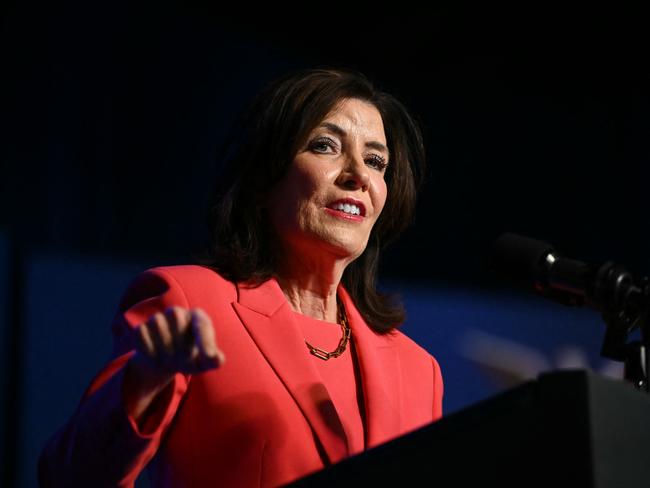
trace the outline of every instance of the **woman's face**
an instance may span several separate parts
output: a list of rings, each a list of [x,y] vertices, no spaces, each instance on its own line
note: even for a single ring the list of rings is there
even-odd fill
[[[387,195],[387,188],[384,176],[389,157],[381,114],[372,104],[356,99],[345,99],[310,132],[304,144],[298,151],[285,176],[271,191],[268,208],[272,224],[282,244],[285,258],[318,257],[323,252],[352,261],[364,251],[372,228],[384,207]]]

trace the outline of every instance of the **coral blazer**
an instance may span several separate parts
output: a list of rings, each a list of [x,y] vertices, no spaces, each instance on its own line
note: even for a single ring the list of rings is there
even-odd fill
[[[347,437],[335,407],[306,347],[303,336],[290,307],[276,280],[272,279],[255,288],[232,283],[209,268],[193,265],[155,267],[139,275],[126,290],[113,324],[114,344],[113,358],[93,380],[73,416],[47,443],[39,461],[39,479],[42,486],[132,486],[139,473],[147,466],[152,486],[179,487],[252,487],[281,485],[337,462],[349,455]],[[370,448],[429,423],[441,417],[443,385],[437,360],[400,331],[381,336],[368,327],[342,286],[337,290],[346,308],[360,368],[365,414],[365,446]],[[141,430],[124,409],[123,371],[134,350],[132,330],[155,313],[173,305],[203,308],[213,320],[218,344],[226,355],[226,363],[218,369],[195,375],[177,374]]]

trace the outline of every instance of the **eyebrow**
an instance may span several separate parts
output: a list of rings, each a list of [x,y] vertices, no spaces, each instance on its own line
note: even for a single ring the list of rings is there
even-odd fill
[[[323,127],[333,132],[339,136],[344,137],[347,135],[345,130],[336,124],[329,122],[323,122],[319,127],[319,128]],[[377,141],[369,141],[365,143],[366,147],[377,150],[382,151],[388,156],[391,155],[387,147],[387,146]]]

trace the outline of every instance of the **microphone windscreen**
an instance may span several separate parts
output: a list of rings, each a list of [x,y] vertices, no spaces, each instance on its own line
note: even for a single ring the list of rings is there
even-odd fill
[[[554,247],[547,243],[527,237],[512,233],[504,233],[495,240],[492,247],[490,261],[490,267],[492,271],[508,279],[533,285],[539,278],[546,266],[545,257],[554,252]]]

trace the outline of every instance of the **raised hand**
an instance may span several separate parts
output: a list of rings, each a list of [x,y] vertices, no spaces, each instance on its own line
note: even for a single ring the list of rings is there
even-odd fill
[[[199,308],[191,309],[175,306],[153,315],[145,322],[139,325],[134,329],[136,353],[130,360],[125,374],[126,402],[127,409],[136,419],[140,419],[156,396],[170,383],[176,373],[195,374],[220,367],[225,362],[225,356],[217,345],[213,324],[207,313]]]

